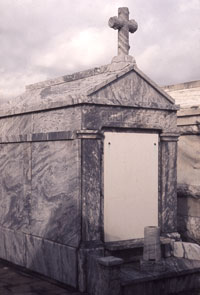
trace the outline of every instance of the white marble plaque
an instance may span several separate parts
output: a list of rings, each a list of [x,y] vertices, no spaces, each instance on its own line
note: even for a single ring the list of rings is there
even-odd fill
[[[104,149],[104,237],[105,241],[113,241],[133,239],[144,237],[144,226],[158,226],[158,134],[148,133],[131,133],[105,132]]]

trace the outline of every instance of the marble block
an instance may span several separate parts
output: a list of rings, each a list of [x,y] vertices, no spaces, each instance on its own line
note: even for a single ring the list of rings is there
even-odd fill
[[[178,229],[182,236],[188,241],[195,242],[199,244],[200,244],[200,217],[186,216],[184,216],[178,215]]]
[[[5,259],[6,259],[6,252],[5,237],[5,231],[6,229],[2,227],[0,227],[0,258]]]
[[[24,143],[18,144],[14,144],[0,145],[0,224],[5,227],[17,230],[21,229],[23,231],[27,232],[29,229],[30,198],[31,190],[31,148],[29,143]]]
[[[26,266],[25,257],[25,236],[22,232],[11,230],[7,228],[0,227],[0,258],[10,261],[15,264],[22,266]]]
[[[30,225],[32,234],[53,241],[67,245],[74,246],[78,246],[80,239],[81,218],[80,205],[79,166],[79,140],[75,140],[71,141],[62,141],[50,142],[32,143],[32,187],[31,210],[31,216]]]
[[[163,112],[162,110],[147,109],[133,108],[124,107],[122,108],[118,106],[103,106],[89,105],[83,108],[82,115],[82,120],[84,128],[93,129],[100,129],[105,126],[107,127],[134,128],[160,129],[164,129],[169,132],[177,128],[176,118],[173,112],[167,111]]]
[[[25,114],[22,116],[17,116],[2,118],[0,118],[0,134],[1,138],[3,135],[4,137],[11,136],[22,135],[31,133],[32,127],[32,114]]]
[[[175,257],[184,258],[192,260],[200,260],[200,246],[198,244],[185,242],[174,242],[173,245],[173,254]]]
[[[184,256],[184,252],[183,243],[181,242],[174,242],[173,245],[173,255],[176,257],[183,258]]]
[[[185,243],[187,242],[183,243],[183,245],[185,252],[185,258],[193,260],[200,260],[200,246],[198,244],[192,243]]]
[[[143,260],[146,261],[160,261],[161,259],[161,253],[160,234],[160,228],[156,226],[148,226],[144,228],[144,241]]]
[[[26,235],[26,266],[27,268],[47,276],[51,278],[74,287],[77,287],[77,258],[76,249],[72,247],[66,246],[46,240],[37,237]]]
[[[47,132],[66,131],[78,130],[81,129],[81,107],[76,107],[78,108],[70,108],[64,109],[52,110],[48,112],[44,112],[34,113],[33,116],[33,128],[32,132],[35,133]]]

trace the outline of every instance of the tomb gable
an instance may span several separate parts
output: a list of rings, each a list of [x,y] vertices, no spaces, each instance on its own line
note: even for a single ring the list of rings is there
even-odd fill
[[[112,81],[100,86],[99,88],[93,88],[88,94],[90,98],[90,101],[97,103],[99,102],[100,104],[104,102],[107,104],[136,107],[140,107],[158,109],[165,109],[170,110],[177,109],[172,98],[167,94],[158,86],[139,70],[136,66],[131,66],[133,67],[129,67],[129,71],[118,76]]]
[[[83,104],[109,105],[137,107],[158,109],[177,110],[177,106],[174,104],[174,100],[158,86],[139,70],[135,64],[131,62],[125,62],[118,66],[117,63],[114,62],[109,65],[100,67],[42,82],[27,86],[24,93],[5,105],[1,111],[0,116],[28,113],[59,108]]]

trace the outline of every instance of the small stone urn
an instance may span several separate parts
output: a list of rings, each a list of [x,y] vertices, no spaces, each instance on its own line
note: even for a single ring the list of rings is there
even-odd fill
[[[143,260],[148,261],[160,261],[161,259],[161,253],[160,234],[160,228],[155,226],[149,226],[144,228],[144,245],[143,256]]]
[[[152,272],[156,271],[157,272],[161,272],[165,270],[165,267],[164,260],[161,259],[161,253],[160,232],[160,228],[155,226],[149,226],[144,228],[144,241],[143,258],[140,262],[141,270],[144,271],[148,271]]]

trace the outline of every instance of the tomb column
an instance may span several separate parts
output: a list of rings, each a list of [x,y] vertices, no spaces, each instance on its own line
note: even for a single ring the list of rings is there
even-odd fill
[[[102,206],[102,193],[101,189],[102,175],[101,166],[102,168],[102,158],[103,142],[102,140],[103,136],[99,130],[81,130],[77,132],[77,138],[81,139],[81,208],[82,214],[81,231],[82,240],[78,254],[78,283],[80,292],[85,292],[87,288],[87,273],[90,265],[88,260],[91,255],[96,255],[104,256],[104,250],[102,244],[103,239]]]
[[[82,130],[77,132],[78,139],[81,139],[81,166],[82,172],[81,183],[82,205],[82,241],[85,242],[98,241],[102,240],[103,234],[101,210],[101,180],[102,174],[100,169],[102,161],[102,141],[103,135],[97,130]]]
[[[178,133],[162,133],[160,136],[160,174],[161,184],[160,188],[159,217],[159,221],[162,233],[177,233],[177,193],[176,189],[177,179],[177,149]]]

